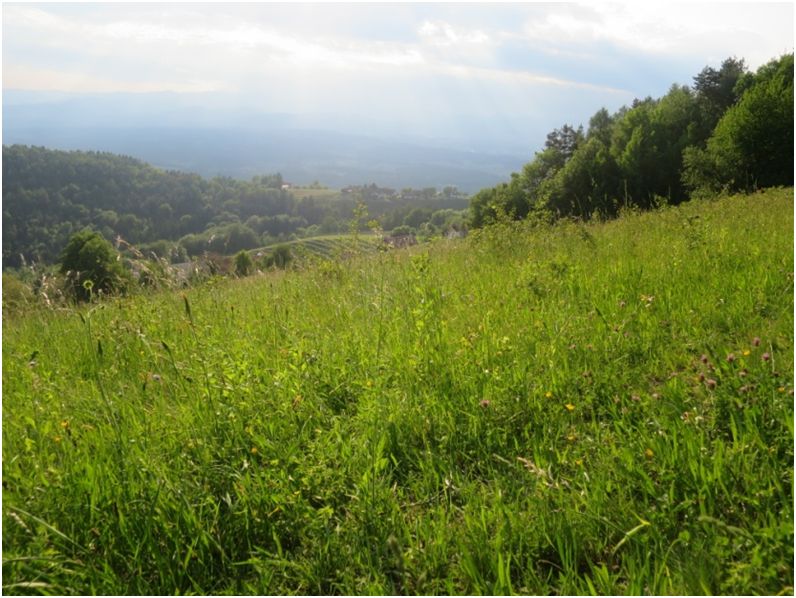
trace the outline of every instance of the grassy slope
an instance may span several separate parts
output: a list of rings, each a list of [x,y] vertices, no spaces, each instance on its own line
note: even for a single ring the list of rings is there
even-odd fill
[[[297,200],[307,197],[312,197],[319,200],[340,199],[341,197],[341,191],[334,189],[323,189],[301,188],[294,188],[289,189],[290,194]]]
[[[526,232],[521,225],[494,229],[460,242],[385,254],[299,273],[279,273],[190,291],[108,303],[88,310],[3,319],[3,576],[6,592],[207,593],[772,593],[793,591],[793,191],[786,190],[699,203],[590,226],[570,224]]]

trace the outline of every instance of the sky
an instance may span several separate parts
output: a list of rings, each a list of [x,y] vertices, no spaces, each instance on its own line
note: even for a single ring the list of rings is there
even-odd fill
[[[336,122],[418,135],[455,137],[463,129],[512,131],[519,135],[568,123],[584,123],[603,106],[613,111],[637,98],[662,96],[673,83],[686,84],[705,66],[717,67],[729,56],[743,58],[751,70],[793,49],[793,3],[607,3],[303,4],[117,3],[4,3],[2,7],[2,89],[101,94],[166,92],[212,106],[212,102],[248,110],[305,115],[309,122]]]

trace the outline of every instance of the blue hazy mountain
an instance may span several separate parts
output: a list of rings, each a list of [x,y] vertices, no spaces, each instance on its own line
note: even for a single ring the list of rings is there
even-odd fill
[[[385,122],[369,121],[365,118],[340,118],[333,114],[306,115],[265,113],[250,105],[240,104],[232,95],[159,93],[141,94],[72,94],[5,90],[3,100],[3,144],[39,145],[50,148],[107,151],[136,157],[161,168],[195,172],[205,176],[229,176],[237,178],[280,172],[286,180],[299,184],[317,180],[332,187],[372,182],[396,188],[454,185],[469,193],[505,180],[532,156],[532,148],[520,150],[515,140],[507,144],[511,131],[482,119],[462,117],[462,125],[454,131],[435,130],[405,133]]]

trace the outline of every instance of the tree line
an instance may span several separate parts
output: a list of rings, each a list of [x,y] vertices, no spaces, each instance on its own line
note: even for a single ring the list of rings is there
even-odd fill
[[[707,67],[694,77],[692,86],[674,85],[662,98],[638,100],[612,114],[603,108],[593,115],[586,129],[566,124],[548,134],[543,149],[509,181],[476,193],[471,200],[471,226],[480,227],[503,218],[523,219],[533,214],[584,219],[615,216],[623,207],[647,208],[662,204],[677,204],[692,196],[793,184],[793,54],[787,54],[766,64],[753,73],[748,71],[743,60],[727,58],[718,69]]]
[[[416,228],[428,223],[427,233],[437,229],[429,222],[436,211],[466,209],[470,198],[453,188],[375,192],[376,185],[349,188],[348,193],[336,194],[310,188],[295,196],[280,174],[257,176],[247,181],[226,177],[204,178],[196,174],[161,170],[134,158],[101,152],[63,151],[16,145],[3,147],[3,268],[16,268],[30,263],[53,264],[59,261],[63,249],[74,235],[89,227],[111,241],[121,238],[144,252],[176,263],[207,252],[229,255],[244,250],[301,237],[347,232],[355,205],[364,201],[371,218],[378,218],[385,230],[411,223]],[[464,219],[458,215],[442,220],[449,225]]]

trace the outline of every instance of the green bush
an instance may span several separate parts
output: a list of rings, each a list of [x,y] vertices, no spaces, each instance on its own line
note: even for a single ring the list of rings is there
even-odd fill
[[[241,250],[236,254],[234,259],[235,267],[235,271],[237,275],[242,277],[250,274],[253,267],[253,263],[252,259],[247,251]]]
[[[95,293],[103,293],[107,294],[123,290],[129,280],[129,276],[119,261],[120,256],[108,241],[99,234],[90,230],[85,230],[73,235],[62,253],[60,270],[67,278],[67,290],[75,298],[82,301],[89,300]]]

